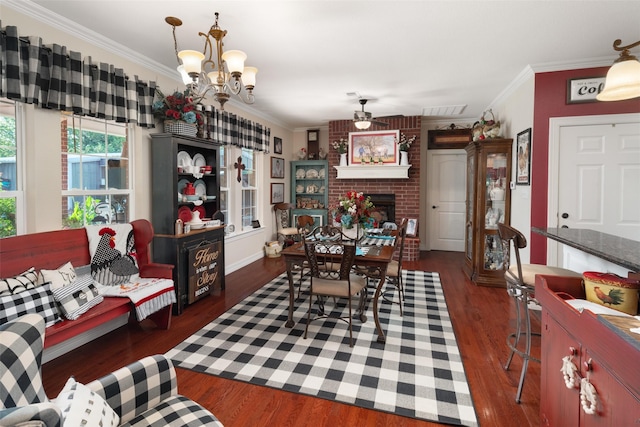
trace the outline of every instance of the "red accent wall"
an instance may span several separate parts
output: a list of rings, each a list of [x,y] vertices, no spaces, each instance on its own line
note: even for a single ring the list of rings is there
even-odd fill
[[[409,170],[409,179],[362,179],[336,179],[337,173],[335,168],[339,163],[339,153],[331,146],[332,142],[349,136],[349,132],[355,132],[356,130],[351,120],[329,121],[329,152],[327,158],[329,165],[329,207],[336,206],[339,197],[348,191],[355,191],[367,193],[376,193],[395,194],[396,198],[395,217],[397,223],[402,217],[419,218],[420,202],[420,133],[421,121],[419,116],[412,116],[385,120],[389,123],[388,127],[371,126],[367,131],[398,129],[408,137],[416,135],[416,139],[409,149],[409,162],[412,166]],[[373,168],[381,166],[369,166]]]
[[[585,103],[579,104],[566,104],[566,90],[567,80],[571,78],[600,77],[605,76],[609,67],[598,67],[600,68],[583,69],[543,73],[535,74],[533,137],[532,142],[531,223],[532,227],[547,228],[547,222],[549,132],[549,119],[553,117],[566,117],[613,114],[636,113],[640,112],[640,98],[625,101]],[[531,251],[530,258],[532,263],[541,264],[546,264],[546,248],[547,242],[545,237],[532,232],[529,239]]]

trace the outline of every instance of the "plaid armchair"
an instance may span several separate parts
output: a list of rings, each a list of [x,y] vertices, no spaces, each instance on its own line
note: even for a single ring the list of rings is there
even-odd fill
[[[89,389],[104,399],[120,418],[120,426],[223,426],[213,414],[195,402],[177,393],[177,383],[176,374],[171,361],[161,354],[144,358],[88,384]],[[30,314],[0,326],[0,413],[0,426],[31,422],[27,425],[52,427],[62,425],[62,410],[54,403],[48,401],[41,380],[41,362],[45,324],[43,318],[36,314]]]

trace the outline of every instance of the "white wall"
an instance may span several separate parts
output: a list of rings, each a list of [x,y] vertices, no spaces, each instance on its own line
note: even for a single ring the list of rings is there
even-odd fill
[[[31,233],[62,228],[61,215],[60,113],[42,109],[29,105],[25,107],[27,175],[25,186],[27,219],[26,232]],[[156,81],[159,86],[167,91],[184,87],[176,74],[175,79],[132,60],[96,46],[84,37],[75,36],[6,7],[1,7],[2,26],[17,26],[20,36],[40,36],[45,44],[57,43],[91,57],[94,62],[106,62],[124,69],[127,76],[135,76],[144,81]],[[272,154],[258,154],[263,157],[261,180],[264,191],[260,192],[261,219],[262,228],[243,235],[227,238],[225,245],[225,263],[227,274],[263,256],[264,243],[275,238],[274,217],[270,203],[270,161]],[[136,126],[133,133],[132,155],[135,167],[134,185],[135,199],[131,218],[151,218],[150,134],[163,131],[160,129],[144,129]],[[258,117],[249,110],[242,109],[243,105],[230,101],[224,109],[271,128],[271,142],[275,135],[283,139],[283,154],[278,156],[284,157],[287,162],[293,158],[294,132],[264,117]],[[288,195],[289,179],[288,168],[284,183]],[[300,144],[302,132],[296,132],[296,146]],[[256,90],[256,102],[259,102],[259,86]],[[306,146],[306,130],[303,138]],[[168,37],[166,43],[172,42]]]
[[[507,138],[513,138],[512,173],[511,180],[515,182],[517,160],[516,139],[519,132],[533,127],[534,93],[534,73],[525,74],[516,87],[512,87],[506,96],[491,107],[494,114],[501,123],[502,137]],[[531,228],[531,186],[517,185],[511,195],[511,225],[522,232],[527,237]],[[519,252],[523,263],[529,263],[530,255],[529,246]],[[532,146],[532,152],[536,147]]]

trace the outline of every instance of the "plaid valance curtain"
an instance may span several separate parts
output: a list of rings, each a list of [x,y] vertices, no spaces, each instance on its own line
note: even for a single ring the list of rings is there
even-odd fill
[[[152,107],[155,91],[155,82],[140,81],[136,75],[132,80],[126,76],[123,70],[112,65],[104,63],[94,64],[90,56],[83,59],[81,53],[72,51],[68,52],[66,47],[55,44],[51,46],[44,46],[41,38],[33,36],[26,38],[19,37],[17,27],[9,26],[2,28],[0,23],[0,95],[13,100],[46,108],[72,112],[78,114],[126,123],[136,123],[142,128],[155,128]]]
[[[213,132],[212,139],[220,142],[226,145],[234,145],[240,147],[269,153],[270,128],[243,118],[239,117],[235,114],[213,108],[212,114]]]

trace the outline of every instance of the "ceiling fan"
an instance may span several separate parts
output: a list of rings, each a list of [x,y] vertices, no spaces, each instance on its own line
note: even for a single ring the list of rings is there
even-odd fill
[[[371,124],[375,124],[379,126],[388,126],[388,123],[383,122],[379,121],[372,117],[371,113],[364,110],[366,102],[369,100],[364,98],[360,98],[359,102],[361,106],[361,111],[354,111],[354,123],[357,128],[363,130],[369,128]]]

